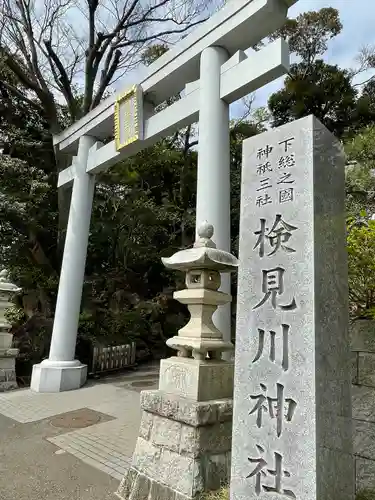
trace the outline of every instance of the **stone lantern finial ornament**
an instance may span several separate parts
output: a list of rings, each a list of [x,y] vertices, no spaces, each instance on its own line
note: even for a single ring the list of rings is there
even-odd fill
[[[194,247],[206,246],[209,247],[216,248],[216,245],[211,239],[214,233],[214,229],[212,224],[210,224],[206,221],[199,226],[198,231],[198,237],[195,243],[194,242]]]

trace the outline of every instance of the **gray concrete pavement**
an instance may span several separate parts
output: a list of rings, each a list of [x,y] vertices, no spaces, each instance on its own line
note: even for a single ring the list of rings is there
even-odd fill
[[[58,448],[45,439],[58,434],[62,431],[51,426],[48,420],[33,423],[21,424],[0,415],[0,500],[113,500],[118,481],[109,475],[92,467],[69,453],[57,454]]]
[[[118,484],[130,462],[138,433],[140,415],[139,402],[139,391],[157,387],[157,367],[153,366],[136,371],[109,377],[90,383],[82,389],[58,394],[35,394],[28,390],[21,390],[0,394],[0,500],[113,500]]]

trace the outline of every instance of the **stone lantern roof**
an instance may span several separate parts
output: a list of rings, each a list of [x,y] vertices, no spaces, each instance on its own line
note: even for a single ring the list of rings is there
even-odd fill
[[[215,244],[211,239],[214,233],[214,229],[212,225],[205,221],[198,229],[198,237],[192,248],[182,250],[167,258],[161,258],[165,267],[176,270],[186,271],[196,269],[208,269],[223,272],[232,272],[238,269],[238,259],[230,253],[220,249],[217,249]]]
[[[17,292],[21,291],[21,288],[17,287],[16,285],[8,281],[8,274],[7,270],[3,269],[0,273],[0,291]]]

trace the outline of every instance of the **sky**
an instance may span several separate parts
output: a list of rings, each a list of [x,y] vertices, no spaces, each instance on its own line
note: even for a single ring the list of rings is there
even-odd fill
[[[342,32],[328,43],[328,50],[322,59],[331,64],[336,64],[343,68],[352,68],[356,66],[355,60],[360,48],[366,45],[371,45],[375,46],[375,0],[299,0],[289,9],[288,16],[293,18],[304,12],[311,10],[318,10],[325,7],[333,7],[338,10],[343,27]],[[283,86],[284,76],[279,79],[256,91],[252,109],[262,106],[266,106],[268,97]],[[142,71],[139,69],[129,73],[115,84],[114,86],[117,91],[122,89],[125,85],[130,84],[141,77]],[[231,118],[237,118],[242,117],[245,109],[242,99],[231,105]],[[365,74],[360,75],[361,81],[365,80],[369,76],[375,71]],[[292,54],[291,61],[296,60]]]
[[[311,10],[318,10],[325,7],[333,7],[338,9],[343,27],[343,31],[329,42],[327,54],[322,58],[331,64],[336,64],[344,68],[355,67],[355,58],[360,48],[365,45],[375,45],[375,0],[300,0],[289,9],[288,17],[295,17],[299,14]],[[267,105],[268,96],[283,86],[283,77],[257,91],[253,105],[254,108]],[[240,116],[243,109],[243,105],[240,101],[231,105],[231,116],[234,118]],[[361,78],[366,77],[365,73]]]

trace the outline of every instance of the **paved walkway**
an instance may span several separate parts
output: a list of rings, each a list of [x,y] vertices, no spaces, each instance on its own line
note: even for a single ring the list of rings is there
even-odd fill
[[[0,394],[0,500],[56,500],[60,499],[89,500],[104,500],[111,499],[130,462],[137,437],[140,418],[139,393],[142,389],[157,389],[158,365],[149,365],[136,371],[89,382],[83,389],[56,394],[36,394],[27,389]]]

